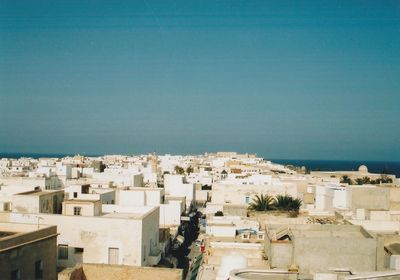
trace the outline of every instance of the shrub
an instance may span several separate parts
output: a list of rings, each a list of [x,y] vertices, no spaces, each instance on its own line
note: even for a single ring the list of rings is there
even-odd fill
[[[224,216],[223,212],[221,211],[217,211],[214,216]]]

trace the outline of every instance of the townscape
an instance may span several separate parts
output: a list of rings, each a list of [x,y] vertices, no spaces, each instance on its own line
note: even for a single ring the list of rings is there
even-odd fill
[[[277,164],[253,154],[241,154],[233,152],[218,152],[199,155],[109,155],[94,157],[77,155],[60,158],[1,158],[0,164],[0,274],[2,279],[204,279],[290,279],[330,280],[353,279],[400,279],[400,179],[394,175],[369,173],[367,166],[362,165],[356,171],[311,171],[304,168]]]

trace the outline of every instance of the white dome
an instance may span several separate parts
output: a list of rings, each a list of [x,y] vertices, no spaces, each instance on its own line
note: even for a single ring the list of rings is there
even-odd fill
[[[368,169],[367,166],[363,165],[361,165],[358,169],[359,172],[364,173],[368,173]]]

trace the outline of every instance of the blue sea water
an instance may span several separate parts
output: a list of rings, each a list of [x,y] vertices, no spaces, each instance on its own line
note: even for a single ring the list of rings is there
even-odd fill
[[[400,161],[355,161],[333,160],[291,160],[275,159],[271,159],[271,161],[277,163],[287,165],[301,166],[305,166],[309,170],[334,171],[356,171],[360,165],[366,165],[370,173],[380,173],[393,174],[397,176],[395,177],[400,177]]]

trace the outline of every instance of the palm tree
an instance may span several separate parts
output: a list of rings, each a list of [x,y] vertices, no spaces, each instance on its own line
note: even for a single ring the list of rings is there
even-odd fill
[[[289,211],[290,209],[291,203],[293,199],[290,195],[284,194],[286,195],[277,195],[275,199],[274,207],[278,210],[285,211]]]
[[[290,195],[287,194],[283,195],[277,195],[275,200],[275,204],[274,205],[276,209],[283,211],[290,211],[294,212],[298,214],[299,211],[302,204],[302,200],[297,198],[294,198]]]
[[[345,175],[341,177],[340,183],[346,183],[350,185],[354,184],[353,183],[351,179],[346,175]]]
[[[298,213],[302,204],[302,200],[298,198],[294,198],[296,199],[293,199],[291,203],[290,210],[291,211]]]
[[[250,210],[259,211],[266,211],[271,210],[274,208],[272,206],[274,202],[274,198],[273,197],[266,194],[259,194],[261,195],[256,195],[252,202],[249,204],[249,208]]]

